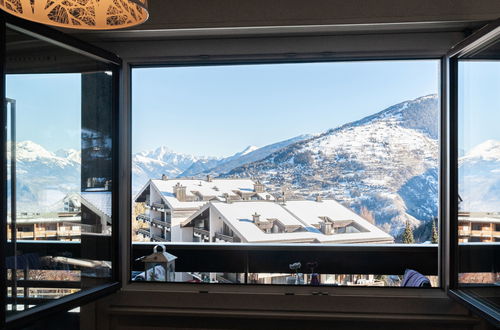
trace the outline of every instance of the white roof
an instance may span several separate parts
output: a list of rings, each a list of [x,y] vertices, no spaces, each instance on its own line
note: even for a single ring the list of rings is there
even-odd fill
[[[97,191],[87,192],[80,192],[82,198],[81,202],[90,209],[95,212],[97,210],[106,216],[111,217],[112,213],[112,196],[110,191]]]
[[[477,217],[459,216],[459,221],[462,222],[468,222],[487,223],[496,223],[494,224],[500,223],[500,217],[476,216]]]
[[[206,204],[206,201],[180,202],[174,195],[174,186],[178,184],[186,187],[186,196],[195,196],[196,192],[205,197],[212,197],[221,200],[225,200],[224,195],[227,194],[230,196],[239,196],[236,192],[247,193],[254,193],[254,181],[249,179],[212,179],[211,181],[195,179],[170,179],[168,180],[150,180],[154,187],[172,208],[181,209],[196,209],[201,207]],[[259,193],[260,198],[266,199],[267,193]],[[270,200],[274,199],[270,194],[269,196]]]
[[[304,227],[303,223],[278,204],[273,202],[264,202],[255,201],[251,202],[243,202],[221,203],[213,203],[214,208],[218,209],[229,221],[236,221],[240,223],[252,223],[252,226],[257,228],[252,222],[252,215],[256,213],[260,216],[260,221],[266,221],[269,219],[276,219],[284,225],[287,226],[295,226]]]
[[[320,202],[310,201],[287,201],[284,207],[303,221],[309,226],[318,225],[321,221],[320,217],[327,217],[334,221],[347,220],[352,220],[362,227],[373,233],[377,233],[381,235],[387,234],[351,210],[342,205],[338,202],[334,200],[324,200]]]
[[[230,226],[233,231],[246,242],[255,243],[293,242],[326,243],[363,243],[378,242],[382,241],[391,242],[394,238],[361,218],[358,219],[343,210],[340,215],[343,220],[353,220],[368,231],[364,232],[326,235],[311,225],[313,222],[308,214],[304,220],[299,216],[286,207],[277,203],[268,201],[241,201],[239,202],[226,203],[218,202],[210,202],[186,221],[184,225],[208,208],[212,208],[218,211],[224,217],[223,221]],[[304,209],[299,211],[303,216],[309,212],[326,216],[332,219],[340,219],[334,212],[340,209],[334,204],[327,203],[327,207],[319,205],[323,204],[312,201],[301,201],[300,204],[294,204],[293,209],[299,210],[301,205]],[[260,229],[253,223],[252,215],[258,213],[262,222],[268,219],[278,219],[283,225],[300,227],[299,232],[279,233],[266,233]],[[352,216],[348,219],[342,216],[345,214]],[[346,211],[352,212],[342,206]],[[288,207],[290,202],[286,202]]]

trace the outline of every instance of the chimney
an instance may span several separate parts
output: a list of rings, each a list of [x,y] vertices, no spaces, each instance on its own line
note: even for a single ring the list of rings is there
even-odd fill
[[[224,193],[223,196],[225,198],[225,202],[227,203],[231,203],[231,201],[228,193]]]
[[[207,182],[212,182],[212,176],[211,175],[208,175],[206,176]]]
[[[256,212],[252,215],[253,221],[255,224],[259,224],[260,222],[260,215]]]
[[[260,181],[256,181],[258,182],[254,183],[254,192],[259,193],[263,193],[264,191],[264,186]]]
[[[186,187],[181,185],[182,184],[178,183],[174,186],[174,194],[177,199],[181,202],[185,202],[186,200]]]
[[[167,181],[168,180],[168,176],[164,174],[163,173],[161,178],[163,181]]]
[[[269,201],[271,196],[268,194],[266,196],[266,200],[268,200]]]
[[[320,227],[320,231],[326,235],[331,235],[332,233],[333,224],[329,221],[328,221],[324,220],[326,221],[321,222]]]
[[[319,195],[317,195],[315,199],[316,202],[322,202],[322,197]]]

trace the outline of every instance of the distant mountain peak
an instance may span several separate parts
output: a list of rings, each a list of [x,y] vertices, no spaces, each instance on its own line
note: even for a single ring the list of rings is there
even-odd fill
[[[460,159],[461,162],[468,160],[473,160],[496,161],[500,161],[500,141],[491,139],[483,142],[477,145],[468,152],[465,156]]]
[[[247,146],[243,151],[239,153],[240,156],[245,155],[258,149],[259,149],[259,147],[251,145],[249,146]]]

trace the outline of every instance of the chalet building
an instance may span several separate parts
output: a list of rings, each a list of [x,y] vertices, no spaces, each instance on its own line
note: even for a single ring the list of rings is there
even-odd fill
[[[460,243],[471,242],[500,242],[500,213],[474,212],[459,212],[458,222],[459,220],[458,237]]]
[[[161,180],[150,180],[140,191],[134,199],[136,203],[144,203],[147,210],[144,214],[137,215],[136,220],[149,224],[149,229],[139,229],[138,234],[148,237],[152,241],[162,242],[167,241],[181,242],[192,241],[192,234],[185,230],[181,230],[180,224],[188,219],[210,201],[222,201],[229,202],[259,200],[274,200],[273,196],[265,192],[264,184],[248,179],[214,179],[208,175],[205,180],[187,179],[169,179],[164,175]]]
[[[109,235],[111,232],[111,192],[82,192],[78,193],[68,194],[62,201],[63,204],[61,212],[43,213],[36,213],[22,212],[17,214],[16,219],[16,238],[22,240],[62,240],[67,241],[76,240],[80,240],[82,233],[105,234]],[[8,239],[12,238],[12,221],[9,215],[8,222]]]
[[[394,243],[393,237],[384,232],[355,213],[333,200],[303,201],[286,201],[286,203],[263,200],[259,201],[247,201],[231,202],[211,201],[203,206],[181,224],[184,237],[192,237],[189,241],[198,242],[219,242],[270,243]]]
[[[62,240],[64,241],[79,240],[81,235],[81,218],[79,212],[65,212],[45,214],[24,212],[17,215],[16,218],[16,236],[18,240]],[[8,231],[7,236],[9,240],[12,238],[12,222],[10,216],[8,218]]]

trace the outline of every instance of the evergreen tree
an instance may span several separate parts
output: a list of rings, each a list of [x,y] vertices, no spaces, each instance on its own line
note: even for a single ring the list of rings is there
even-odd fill
[[[435,219],[433,219],[432,222],[432,230],[431,239],[431,243],[436,244],[437,244],[439,239],[438,232],[436,226]]]
[[[408,220],[406,223],[406,226],[403,235],[402,242],[405,244],[413,244],[414,242],[413,230]]]

